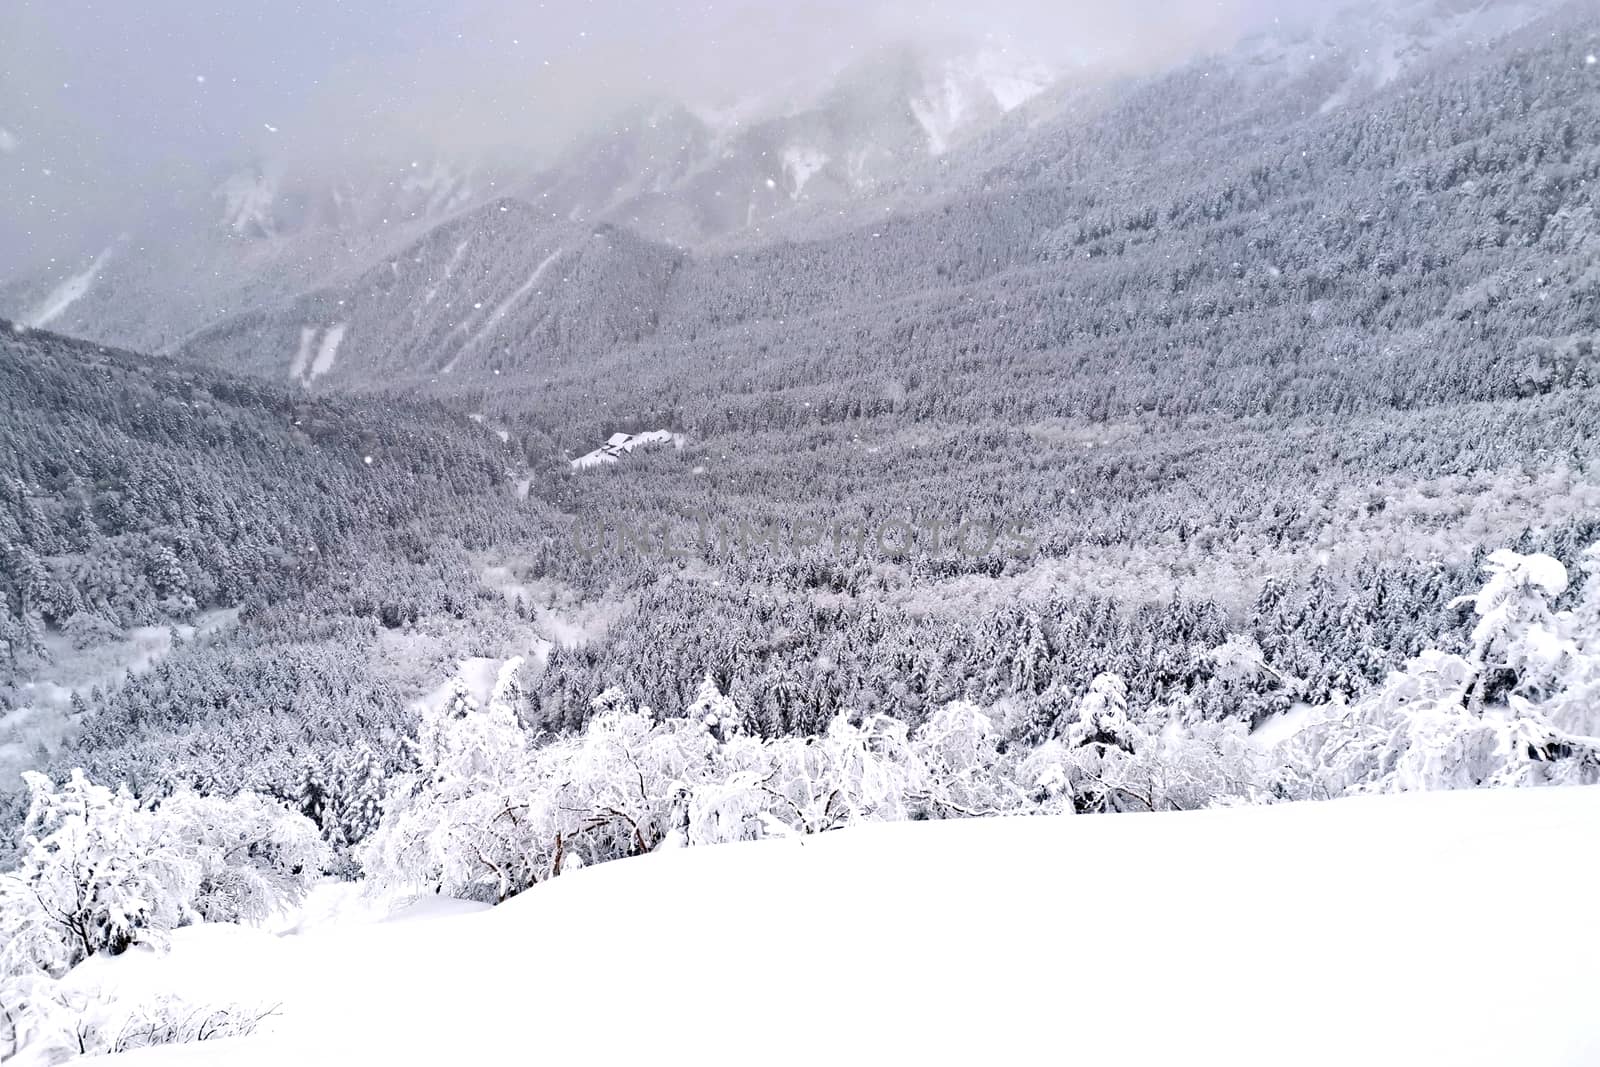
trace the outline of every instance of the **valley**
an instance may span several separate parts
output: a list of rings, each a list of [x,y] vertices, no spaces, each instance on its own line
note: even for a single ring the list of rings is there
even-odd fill
[[[1072,14],[1083,42],[969,33],[878,41],[717,94],[620,87],[634,72],[594,59],[593,80],[519,103],[564,138],[465,111],[480,89],[415,110],[415,139],[310,152],[269,116],[251,157],[186,158],[172,200],[65,247],[0,261],[0,1053],[30,1064],[111,1051],[137,1062],[438,1061],[517,1054],[529,996],[541,1048],[582,1058],[757,1059],[788,1012],[824,1045],[918,1062],[1073,1052],[1125,1062],[1585,1063],[1597,1046],[1583,944],[1517,969],[1484,955],[1482,901],[1578,926],[1600,756],[1600,27],[1594,0],[1346,0],[1221,20],[1185,43],[1152,22],[1134,59],[1111,11]],[[595,996],[621,955],[712,992],[713,1020],[700,1028],[671,995]],[[0,175],[44,203],[34,110],[1,110]],[[536,36],[504,13],[470,45],[515,55]],[[15,199],[3,233],[37,225],[35,200]],[[1021,885],[1051,896],[1052,909],[1006,907]],[[904,1027],[947,999],[953,1010],[915,1035]],[[841,1000],[837,971],[877,975]],[[378,100],[428,84],[377,79]],[[494,127],[480,146],[436,131]],[[1061,1009],[1048,1039],[1025,1020]],[[1134,1033],[1153,1014],[1179,1037]]]

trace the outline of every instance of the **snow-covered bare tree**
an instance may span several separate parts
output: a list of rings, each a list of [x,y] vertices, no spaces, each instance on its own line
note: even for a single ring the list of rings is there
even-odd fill
[[[477,707],[459,678],[443,702],[424,708],[413,746],[418,768],[392,784],[378,831],[357,852],[363,867],[376,883],[503,899],[531,885],[541,876],[537,857],[529,853],[524,823],[528,809],[524,776],[529,743],[512,707],[496,699],[486,710]]]
[[[76,769],[60,787],[36,771],[24,773],[30,796],[19,867],[0,878],[0,929],[5,933],[3,952],[7,971],[35,969],[56,975],[102,950],[116,954],[139,942],[161,942],[163,934],[185,920],[196,880],[195,871],[166,827],[145,812],[125,789],[114,790],[92,783]]]
[[[768,745],[766,755],[770,767],[761,788],[772,798],[768,809],[772,818],[797,833],[817,833],[867,821],[898,820],[909,816],[908,791],[921,781],[905,725],[889,716],[875,716],[856,726],[846,714],[833,717],[824,735],[814,739],[783,739]]]
[[[205,796],[186,790],[164,800],[154,816],[186,863],[193,866],[194,890],[189,906],[203,922],[258,923],[302,901],[332,857],[314,822],[255,793],[244,793],[230,798]]]
[[[920,767],[919,782],[914,784],[912,799],[933,818],[992,815],[1016,811],[1025,799],[1015,784],[1013,762],[1003,754],[1005,740],[989,715],[970,702],[955,701],[937,710],[913,737],[912,752]]]

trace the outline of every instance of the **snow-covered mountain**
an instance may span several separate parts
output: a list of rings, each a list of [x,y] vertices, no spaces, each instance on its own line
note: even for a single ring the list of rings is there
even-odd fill
[[[664,316],[669,286],[689,249],[713,242],[760,243],[776,219],[803,230],[818,213],[892,201],[900,186],[1043,92],[1048,77],[1040,67],[1011,67],[999,52],[942,59],[905,48],[853,65],[821,99],[797,111],[715,127],[685,107],[661,105],[630,112],[515,189],[515,195],[477,204],[470,179],[436,166],[433,180],[316,202],[289,194],[271,173],[245,174],[224,189],[230,239],[260,248],[296,247],[296,234],[413,235],[362,270],[333,273],[274,299],[218,317],[173,346],[190,356],[312,387],[476,384],[501,373],[547,368],[628,345],[652,333]]]
[[[424,383],[455,378],[480,380],[505,372],[561,363],[588,351],[604,351],[640,338],[654,327],[681,253],[607,224],[584,224],[551,217],[524,201],[502,198],[458,216],[355,276],[221,321],[187,338],[180,350],[220,364],[303,385]]]
[[[212,203],[219,211],[212,221],[224,231],[237,237],[263,239],[291,236],[313,229],[330,229],[353,234],[380,227],[403,224],[435,224],[491,194],[495,180],[478,167],[434,157],[425,162],[416,160],[328,178],[311,174],[298,174],[280,162],[258,162],[231,173],[216,186]]]
[[[453,217],[509,194],[523,200],[552,224],[615,222],[658,242],[693,244],[761,228],[785,212],[878,195],[916,167],[951,150],[1035,97],[1052,80],[1049,70],[996,49],[947,55],[907,48],[878,53],[846,69],[823,93],[799,103],[764,101],[721,115],[700,114],[679,103],[656,103],[627,111],[552,159],[493,166],[427,153],[327,174],[277,159],[256,159],[219,176],[208,198],[179,219],[134,225],[112,253],[98,246],[44,274],[0,283],[0,313],[72,334],[154,350],[172,350],[201,328],[362,275]]]
[[[0,308],[25,324],[149,350],[169,351],[196,329],[366,269],[375,259],[413,240],[462,210],[495,195],[495,178],[482,169],[435,158],[350,171],[331,176],[297,171],[279,161],[257,161],[220,176],[206,198],[189,205],[183,215],[132,228],[109,245],[90,249],[44,273],[0,284]]]
[[[1049,89],[1056,82],[1056,75],[1050,67],[1040,64],[1017,63],[1006,51],[992,49],[946,61],[938,77],[930,80],[923,93],[912,99],[912,110],[927,135],[929,153],[936,156],[943,154],[965,134],[1025,105]]]
[[[881,52],[845,68],[825,93],[796,107],[757,104],[710,115],[672,104],[634,111],[588,140],[515,193],[551,212],[574,220],[602,218],[629,225],[654,238],[689,245],[745,231],[757,237],[768,222],[794,211],[878,196],[1039,96],[1057,80],[1053,70],[1000,49],[942,54],[908,47]]]
[[[293,367],[302,328],[332,329],[341,301],[394,272],[435,229],[508,196],[528,206],[514,214],[530,226],[615,226],[653,249],[719,250],[813,240],[991,188],[1071,185],[1093,169],[1160,194],[1204,170],[1169,172],[1160,163],[1180,143],[1204,161],[1210,137],[1217,153],[1236,151],[1235,134],[1247,126],[1264,138],[1311,117],[1352,109],[1418,72],[1479,50],[1556,6],[1556,0],[1358,0],[1352,5],[1285,19],[1221,54],[1203,56],[1172,72],[1108,82],[1052,69],[1014,50],[988,46],[962,52],[901,47],[873,54],[843,69],[810,97],[772,97],[717,111],[659,102],[627,112],[554,158],[493,167],[419,152],[416,158],[333,175],[302,172],[281,161],[260,161],[222,176],[188,223],[135,228],[113,246],[94,247],[48,274],[0,285],[0,313],[72,334],[159,351],[192,348],[192,339],[253,336],[239,325],[338,293],[328,314],[291,315],[263,351],[239,352],[240,366],[270,365],[276,375]],[[510,298],[542,259],[515,253],[504,264],[481,264],[488,300]],[[412,351],[440,341],[432,331],[396,338],[400,323],[431,318],[430,312],[387,320],[381,335],[388,350]],[[1117,109],[1129,116],[1114,138],[1084,139],[1084,124]],[[441,370],[455,355],[453,342],[424,361]]]
[[[1352,4],[1313,7],[1295,17],[1276,20],[1271,28],[1248,37],[1231,55],[1229,65],[1248,79],[1269,82],[1318,73],[1331,82],[1332,90],[1318,106],[1325,111],[1349,104],[1394,82],[1404,73],[1457,48],[1480,46],[1521,26],[1554,5],[1550,0],[1402,0],[1388,4],[1366,0]]]
[[[268,158],[219,173],[200,197],[0,296],[27,314],[0,334],[0,772],[0,962],[0,1052],[27,1064],[136,1047],[134,1063],[498,1063],[538,1052],[581,1062],[1008,1062],[1600,1064],[1594,907],[1600,774],[1600,27],[1595,2],[1364,1],[1371,16],[1321,13],[1159,71],[1059,78],[1011,53],[893,50],[825,75],[826,88],[712,112],[666,103],[633,110],[555,159],[491,168],[436,154],[341,169]],[[159,356],[60,335],[157,336]]]

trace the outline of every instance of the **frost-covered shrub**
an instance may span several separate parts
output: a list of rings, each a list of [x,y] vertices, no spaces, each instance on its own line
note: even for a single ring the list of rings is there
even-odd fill
[[[3,989],[8,1004],[26,1004],[26,1011],[0,1014],[0,1049],[26,1053],[27,1061],[36,1064],[58,1063],[80,1056],[118,1053],[171,1044],[182,1044],[250,1035],[276,1010],[272,1007],[237,1004],[196,1004],[171,995],[148,1000],[122,1000],[97,991],[66,988],[48,979],[25,987],[17,982]]]
[[[778,834],[819,832],[862,821],[908,817],[908,796],[925,781],[902,724],[882,716],[856,727],[841,715],[821,738],[763,740],[743,732],[738,706],[711,686],[703,686],[690,715],[660,719],[609,691],[594,700],[595,712],[583,734],[534,749],[506,708],[477,709],[458,699],[458,713],[425,717],[420,771],[392,793],[379,829],[361,851],[363,865],[378,885],[440,890],[459,896],[502,900],[564,870],[668,847],[748,840]],[[477,739],[474,757],[464,762],[447,756],[466,747],[468,737]]]
[[[79,770],[59,786],[34,771],[24,775],[31,795],[18,867],[0,878],[0,975],[59,975],[97,952],[119,953],[138,943],[161,945],[171,928],[201,920],[254,921],[302,899],[328,854],[311,822],[250,793],[224,800],[180,793],[155,810],[141,807],[125,789],[113,790],[90,782]]]
[[[1600,551],[1590,548],[1582,565],[1588,577],[1578,604],[1571,611],[1555,612],[1550,605],[1569,588],[1566,567],[1546,555],[1525,556],[1503,549],[1486,561],[1487,580],[1481,591],[1458,602],[1471,605],[1478,620],[1471,634],[1472,649],[1465,657],[1428,649],[1354,705],[1316,709],[1311,724],[1283,746],[1279,790],[1290,797],[1321,797],[1353,792],[1462,788],[1499,785],[1584,784],[1600,781],[1600,711],[1595,710],[1600,691],[1600,614]]]
[[[1192,710],[1182,705],[1148,708],[1136,712],[1128,706],[1126,684],[1114,673],[1096,676],[1073,716],[1061,725],[1059,739],[1040,746],[1021,758],[1014,780],[1045,811],[1065,809],[1083,813],[1190,810],[1220,802],[1233,803],[1254,799],[1259,791],[1259,773],[1244,721],[1213,722],[1193,721]]]
[[[1167,705],[1133,706],[1123,677],[1101,672],[1074,703],[1060,677],[1044,682],[1051,715],[955,700],[937,706],[915,732],[892,716],[836,714],[818,736],[763,739],[747,731],[745,712],[708,677],[682,715],[662,718],[633,706],[619,688],[600,694],[585,732],[536,747],[501,695],[479,710],[463,689],[423,717],[417,743],[419,771],[392,794],[362,861],[378,886],[404,885],[499,901],[571,868],[671,847],[818,833],[869,821],[990,815],[1172,811],[1285,797],[1326,797],[1371,790],[1591,781],[1600,776],[1600,742],[1592,736],[1600,687],[1600,559],[1599,548],[1584,557],[1590,579],[1573,610],[1555,613],[1549,602],[1567,588],[1566,571],[1552,559],[1499,552],[1488,558],[1489,581],[1470,602],[1479,617],[1468,656],[1425,650],[1357,704],[1304,709],[1310,723],[1278,751],[1282,765],[1272,769],[1242,720],[1206,721],[1189,695]],[[1218,667],[1247,678],[1268,669],[1255,642],[1234,635],[1211,654]],[[1279,674],[1284,690],[1302,691],[1299,680]]]
[[[81,771],[74,771],[59,789],[44,775],[28,771],[24,776],[30,795],[18,868],[0,880],[0,934],[4,934],[3,960],[7,972],[38,970],[57,975],[98,951],[120,952],[140,941],[155,941],[183,920],[195,885],[194,869],[157,821],[140,808],[126,789],[113,790],[90,783]]]
[[[1242,729],[1204,725],[1187,734],[1174,725],[1152,734],[1126,708],[1126,686],[1110,674],[1096,680],[1066,730],[1068,744],[1052,740],[1031,756],[1010,742],[989,714],[971,702],[953,701],[936,710],[914,734],[894,717],[837,715],[819,737],[762,739],[740,729],[744,713],[708,680],[683,716],[658,718],[612,689],[593,700],[594,712],[584,733],[535,748],[505,707],[478,708],[461,692],[441,712],[424,713],[419,772],[391,794],[382,823],[360,855],[376,886],[438,891],[475,899],[502,900],[565,870],[656,850],[824,832],[865,822],[1082,810],[1151,810],[1204,806],[1213,796],[1248,792],[1251,765]]]
[[[531,758],[529,742],[513,711],[503,699],[492,700],[488,709],[480,709],[459,679],[443,703],[424,710],[413,747],[418,769],[392,783],[379,827],[357,853],[367,874],[388,884],[448,889],[453,895],[503,900],[539,880],[541,858],[528,847],[543,812],[534,810],[526,795],[525,781]],[[497,696],[507,689],[497,685]]]
[[[965,701],[955,701],[936,711],[916,733],[911,749],[920,772],[915,798],[930,817],[940,818],[999,814],[1018,810],[1025,801],[1016,783],[1012,760],[1003,754],[1005,740],[990,717],[975,705]]]
[[[843,713],[833,718],[825,734],[815,739],[785,738],[764,744],[760,751],[768,769],[760,781],[764,800],[762,824],[769,832],[816,833],[868,821],[894,821],[910,817],[909,795],[922,781],[905,725],[888,716],[875,716],[856,726]]]
[[[174,845],[193,868],[194,887],[189,906],[200,920],[211,922],[258,923],[303,900],[331,857],[314,823],[254,793],[243,793],[231,798],[208,797],[185,791],[165,800],[156,815]]]

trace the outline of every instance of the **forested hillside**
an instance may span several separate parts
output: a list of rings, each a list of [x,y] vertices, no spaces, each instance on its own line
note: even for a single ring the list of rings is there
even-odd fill
[[[186,619],[205,607],[275,599],[326,566],[326,557],[381,531],[389,535],[422,518],[431,531],[486,539],[489,534],[471,502],[489,498],[506,480],[507,450],[478,426],[435,405],[345,404],[187,366],[5,326],[0,338],[1,445],[7,462],[6,507],[0,518],[6,553],[9,618],[33,618],[55,627],[125,626]],[[13,658],[31,651],[17,644]]]
[[[36,469],[66,432],[20,387],[24,495],[16,541],[45,564],[17,563],[12,595],[13,663],[43,647],[40,628],[110,633],[213,606],[258,603],[252,629],[170,660],[96,702],[103,725],[76,755],[133,777],[192,773],[182,755],[126,740],[134,723],[181,734],[196,690],[231,732],[256,709],[312,704],[321,720],[403,705],[431,683],[413,675],[398,689],[337,648],[344,627],[415,626],[472,615],[489,638],[433,637],[441,672],[468,639],[490,657],[526,652],[530,630],[550,644],[519,691],[523,719],[555,730],[582,725],[594,694],[615,686],[652,707],[683,707],[709,672],[767,736],[821,729],[840,708],[889,711],[913,724],[951,698],[1013,702],[1022,717],[1050,721],[1102,672],[1119,673],[1137,701],[1192,700],[1203,716],[1257,721],[1296,702],[1364,691],[1429,642],[1465,633],[1466,615],[1443,606],[1471,588],[1484,554],[1506,544],[1573,563],[1596,534],[1594,324],[1600,293],[1591,274],[1600,120],[1580,6],[1567,6],[1506,37],[1447,50],[1366,96],[1324,109],[1330,73],[1207,58],[951,155],[952,176],[984,159],[983,190],[952,191],[940,205],[806,240],[689,253],[642,241],[622,227],[575,226],[508,199],[453,221],[351,283],[194,337],[188,358],[263,372],[271,385],[217,384],[195,367],[149,375],[160,396],[113,403],[168,412],[148,477],[196,497],[115,525],[127,488],[91,489],[110,446],[80,448],[64,471]],[[249,404],[242,426],[262,425],[258,461],[191,446],[209,403]],[[682,430],[687,445],[576,473],[563,462],[621,430]],[[330,402],[328,388],[390,391],[402,385],[436,392],[497,428],[507,442],[439,408]],[[567,642],[534,601],[554,595],[615,605],[627,620]],[[1240,679],[1215,670],[1210,649],[1245,633],[1271,670]],[[323,756],[276,746],[272,788],[322,767]],[[520,593],[481,580],[488,547]],[[35,359],[59,341],[12,336]],[[250,773],[206,768],[237,785]]]
[[[171,628],[192,635],[148,673],[98,689],[98,679],[70,678],[73,757],[131,781],[253,783],[291,790],[309,752],[360,742],[376,746],[391,763],[398,750],[397,716],[404,699],[348,645],[402,627],[425,613],[463,615],[477,597],[465,553],[504,540],[549,540],[553,526],[538,502],[517,499],[511,474],[522,460],[477,423],[436,405],[337,401],[3,324],[0,334],[0,494],[0,703],[20,709],[51,699],[30,680],[50,677],[131,631]],[[221,633],[194,634],[215,608],[238,621]]]
[[[307,294],[286,306],[256,311],[201,331],[181,346],[184,357],[305,387],[368,387],[377,383],[440,386],[462,378],[479,381],[504,374],[526,379],[553,363],[579,363],[589,355],[636,342],[653,331],[681,256],[677,251],[610,226],[577,226],[518,200],[500,199],[445,225],[345,284]]]
[[[1548,16],[1488,48],[1464,49],[1389,86],[1361,106],[1320,113],[1312,86],[1254,85],[1223,63],[1198,62],[1086,117],[1068,117],[1029,134],[1028,149],[940,207],[860,226],[837,236],[697,257],[679,272],[655,342],[553,370],[553,382],[498,402],[556,418],[603,423],[642,409],[679,411],[684,426],[712,432],[804,425],[876,409],[918,418],[1029,420],[1062,417],[1344,414],[1462,400],[1507,400],[1595,382],[1597,190],[1600,185],[1600,68],[1585,61],[1599,43],[1582,3]],[[603,397],[585,395],[596,371],[618,381]]]
[[[1356,91],[1346,48],[1309,63],[1269,62],[1245,48],[1061,104],[1053,114],[951,152],[929,194],[902,192],[832,214],[818,205],[773,240],[757,234],[675,253],[627,235],[636,222],[623,214],[601,235],[575,230],[541,205],[501,202],[445,227],[345,288],[220,324],[188,347],[193,357],[333,388],[430,388],[506,415],[530,415],[574,450],[622,422],[668,412],[701,434],[794,427],[883,410],[911,420],[1072,417],[1340,414],[1466,400],[1505,400],[1594,383],[1596,192],[1600,122],[1589,5],[1565,3],[1485,35],[1446,40],[1384,84]],[[316,356],[333,330],[338,336],[320,370]]]

